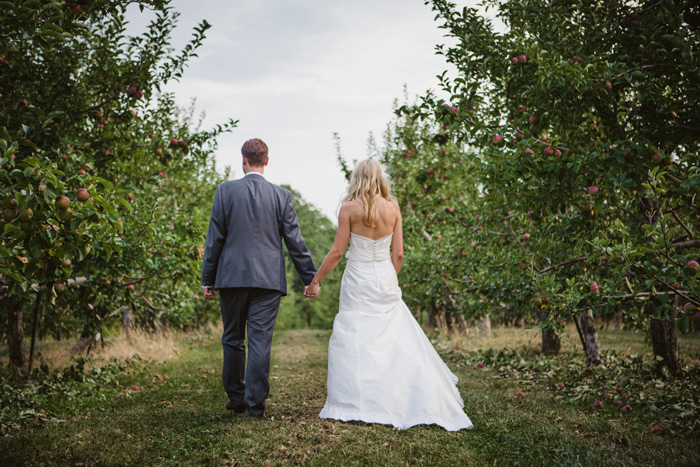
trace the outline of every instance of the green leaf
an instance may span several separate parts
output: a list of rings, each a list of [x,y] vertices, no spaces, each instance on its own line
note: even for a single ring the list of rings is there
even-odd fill
[[[686,188],[694,186],[700,184],[700,176],[695,176],[685,180],[685,181],[681,183],[681,187]]]

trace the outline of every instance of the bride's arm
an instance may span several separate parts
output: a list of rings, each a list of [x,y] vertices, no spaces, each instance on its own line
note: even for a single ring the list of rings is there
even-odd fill
[[[401,268],[404,256],[403,247],[402,219],[399,207],[397,205],[397,218],[393,233],[391,249],[392,251],[392,262],[397,274],[398,274]]]
[[[314,295],[318,293],[320,283],[339,263],[346,249],[349,240],[350,232],[350,224],[349,207],[345,205],[341,207],[338,220],[338,228],[333,245],[324,260],[321,266],[309,285],[307,291],[308,295]]]

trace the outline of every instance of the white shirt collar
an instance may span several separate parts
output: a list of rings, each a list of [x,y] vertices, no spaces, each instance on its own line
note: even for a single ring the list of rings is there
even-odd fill
[[[247,173],[246,172],[245,176],[253,175],[257,175],[262,177],[264,180],[265,178],[264,174],[258,172],[254,172],[252,171]]]

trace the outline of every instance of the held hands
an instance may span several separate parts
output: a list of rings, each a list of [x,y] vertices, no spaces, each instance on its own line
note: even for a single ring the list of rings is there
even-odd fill
[[[321,287],[320,289],[320,284],[312,282],[308,285],[310,286],[305,287],[304,297],[309,298],[313,298],[317,297],[320,293]]]
[[[215,296],[214,289],[213,287],[204,287],[202,288],[206,299],[211,300],[213,300]]]

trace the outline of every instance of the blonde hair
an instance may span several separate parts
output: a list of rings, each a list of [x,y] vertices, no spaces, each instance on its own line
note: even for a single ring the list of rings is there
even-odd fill
[[[352,201],[356,199],[360,199],[363,206],[363,223],[369,227],[376,227],[379,214],[376,204],[375,199],[378,196],[398,204],[395,198],[391,192],[390,182],[383,176],[381,166],[374,160],[367,159],[359,162],[351,175],[350,184],[346,195],[342,202],[342,204]]]

